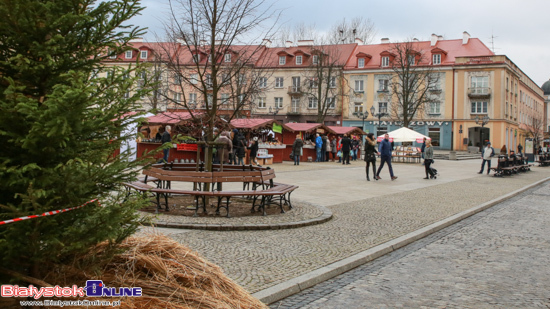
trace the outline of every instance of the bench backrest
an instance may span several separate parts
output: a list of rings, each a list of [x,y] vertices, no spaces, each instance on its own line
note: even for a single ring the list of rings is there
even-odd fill
[[[223,172],[212,172],[212,178],[214,183],[219,182],[259,182],[263,179],[260,171],[233,171],[229,172],[225,171]]]

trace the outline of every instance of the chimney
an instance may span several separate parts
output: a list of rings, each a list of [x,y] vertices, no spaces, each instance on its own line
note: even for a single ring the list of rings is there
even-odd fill
[[[420,41],[416,38],[413,38],[413,42],[418,42]]]
[[[207,42],[206,40],[200,40],[199,43],[200,46],[206,46]]]
[[[390,43],[390,39],[388,38],[382,38],[381,41],[382,44],[388,44]]]
[[[444,37],[442,35],[438,35],[438,41],[440,41],[444,39]]]
[[[437,42],[439,37],[437,36],[439,35],[433,34],[431,36],[431,46],[435,46]]]
[[[297,46],[313,46],[314,44],[314,40],[298,40]]]
[[[268,48],[270,48],[272,43],[269,39],[263,39],[261,45],[263,45],[267,47]]]
[[[357,43],[359,45],[364,45],[363,39],[362,41],[360,38],[355,38],[355,43]]]
[[[463,38],[462,43],[463,45],[467,44],[470,38],[470,34],[466,31],[464,31],[463,34]]]
[[[288,48],[290,48],[292,46],[293,42],[291,41],[286,41],[285,43],[285,47]]]

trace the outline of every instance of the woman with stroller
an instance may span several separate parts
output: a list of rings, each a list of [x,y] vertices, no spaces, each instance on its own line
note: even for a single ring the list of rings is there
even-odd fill
[[[366,175],[367,181],[370,181],[369,174],[369,168],[372,163],[373,177],[376,176],[376,154],[379,154],[376,147],[376,140],[373,133],[368,133],[365,139],[364,158],[365,163],[366,161]]]
[[[426,140],[426,147],[424,153],[424,162],[426,177],[423,179],[430,179],[430,175],[432,174],[431,167],[430,167],[433,162],[433,148],[431,142],[431,140]],[[431,175],[434,176],[436,175]]]

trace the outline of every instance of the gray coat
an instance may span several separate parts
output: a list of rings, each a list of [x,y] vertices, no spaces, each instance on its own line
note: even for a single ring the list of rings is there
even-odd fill
[[[433,160],[433,147],[426,147],[424,151],[424,159],[429,159]]]

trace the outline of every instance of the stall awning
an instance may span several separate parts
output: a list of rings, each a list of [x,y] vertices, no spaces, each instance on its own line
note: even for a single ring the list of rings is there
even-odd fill
[[[284,125],[286,129],[292,132],[307,132],[314,131],[320,128],[326,131],[329,129],[324,125],[320,123],[286,123]]]
[[[165,112],[147,118],[147,123],[150,125],[173,125],[192,118],[191,114],[188,112]]]
[[[231,120],[230,125],[235,128],[240,129],[252,129],[252,130],[264,127],[271,127],[273,123],[275,123],[279,124],[279,122],[273,119],[250,118],[246,118],[242,119],[235,119]]]
[[[366,133],[362,130],[356,127],[351,127],[333,126],[327,126],[328,129],[334,134],[340,135],[347,134],[366,135]]]

